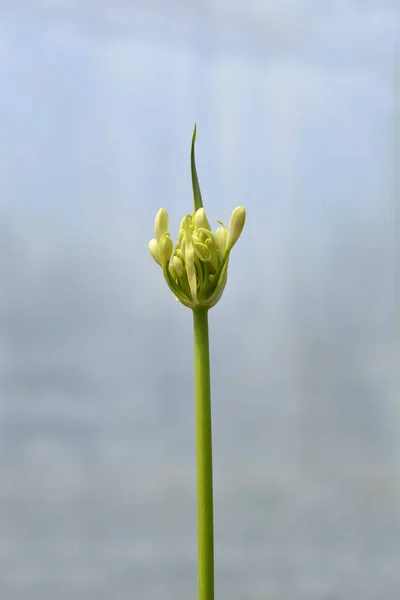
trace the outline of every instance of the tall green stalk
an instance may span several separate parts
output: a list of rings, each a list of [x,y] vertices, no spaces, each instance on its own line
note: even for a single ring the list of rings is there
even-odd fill
[[[196,418],[196,453],[197,475],[197,503],[198,525],[198,600],[214,600],[214,544],[213,521],[213,480],[212,457],[212,431],[210,377],[209,339],[208,324],[208,309],[200,308],[193,310],[194,338],[194,366],[195,388]]]
[[[246,213],[243,206],[236,207],[232,212],[228,229],[219,221],[220,225],[213,234],[204,209],[196,169],[194,147],[196,136],[196,127],[193,133],[191,151],[191,167],[194,204],[194,213],[185,215],[181,221],[178,237],[178,242],[174,245],[168,229],[168,213],[163,207],[157,213],[154,224],[155,237],[149,243],[149,250],[154,260],[161,268],[166,282],[177,300],[193,311],[194,335],[194,361],[196,420],[197,507],[198,513],[198,600],[214,600],[214,553],[213,506],[212,439],[208,311],[220,300],[227,281],[227,272],[230,254],[241,234],[245,223]]]

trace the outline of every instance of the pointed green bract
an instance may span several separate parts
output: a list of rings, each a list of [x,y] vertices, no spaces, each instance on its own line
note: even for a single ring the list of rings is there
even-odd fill
[[[197,128],[195,123],[192,139],[191,152],[191,172],[194,203],[195,212],[196,211],[203,207],[203,203],[198,179],[195,161],[195,150],[196,132]]]

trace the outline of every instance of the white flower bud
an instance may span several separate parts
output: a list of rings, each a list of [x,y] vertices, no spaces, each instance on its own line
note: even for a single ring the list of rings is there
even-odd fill
[[[233,247],[239,238],[243,229],[245,222],[246,214],[245,210],[243,206],[239,206],[233,210],[230,220],[229,229],[227,244],[227,249],[230,251]]]
[[[152,239],[149,243],[149,245],[148,245],[150,253],[157,264],[161,265],[159,250],[158,243],[156,239]]]
[[[154,227],[155,231],[155,236],[158,243],[160,240],[162,235],[168,232],[168,214],[165,208],[161,208],[158,212],[155,219]]]

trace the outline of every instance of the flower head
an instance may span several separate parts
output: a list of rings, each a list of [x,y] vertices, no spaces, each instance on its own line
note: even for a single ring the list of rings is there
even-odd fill
[[[203,207],[194,158],[194,145],[197,131],[195,127],[192,141],[191,158],[192,181],[195,207],[195,211],[192,215],[187,214],[181,221],[178,237],[178,242],[174,245],[168,230],[168,213],[163,207],[159,210],[155,219],[155,239],[150,240],[149,247],[150,253],[163,270],[165,280],[178,301],[190,308],[211,308],[218,302],[226,285],[229,256],[243,229],[246,215],[244,207],[240,206],[233,211],[228,230],[221,222],[214,235]]]

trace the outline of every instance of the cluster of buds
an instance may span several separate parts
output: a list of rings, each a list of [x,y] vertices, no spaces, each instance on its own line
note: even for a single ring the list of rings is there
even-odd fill
[[[187,215],[182,219],[177,243],[174,247],[168,228],[168,213],[163,207],[159,210],[155,219],[155,238],[150,241],[149,246],[150,253],[156,262],[161,266],[166,281],[177,300],[190,308],[202,307],[211,308],[218,302],[226,285],[229,256],[242,231],[245,221],[245,207],[239,206],[232,213],[228,230],[221,221],[214,235],[212,232],[203,207],[199,208],[193,215]]]
[[[174,247],[168,228],[168,213],[163,207],[158,211],[155,221],[155,238],[150,241],[149,246],[150,253],[154,259],[162,268],[165,280],[178,301],[190,308],[211,308],[218,302],[226,285],[229,256],[243,229],[246,215],[244,207],[240,206],[233,211],[228,230],[221,221],[214,235],[204,211],[195,163],[194,146],[197,131],[195,127],[192,140],[191,155],[191,165],[195,212],[192,215],[188,214],[182,219],[177,243]]]

